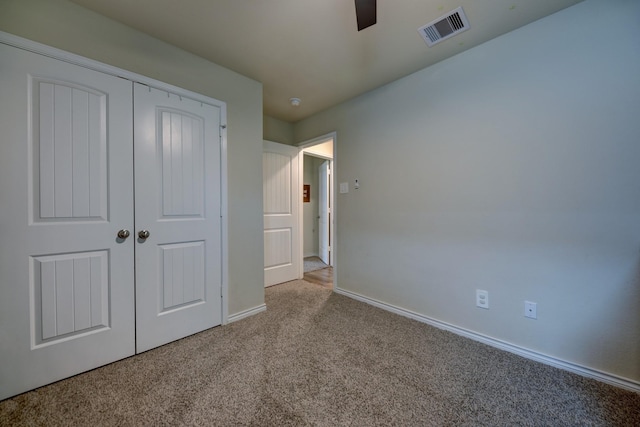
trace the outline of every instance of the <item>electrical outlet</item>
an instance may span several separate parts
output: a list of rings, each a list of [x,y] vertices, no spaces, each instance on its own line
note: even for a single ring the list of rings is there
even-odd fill
[[[489,309],[489,302],[488,291],[484,290],[477,289],[476,292],[476,306],[480,308]]]
[[[533,319],[537,319],[537,305],[535,302],[525,301],[525,311],[524,316]]]

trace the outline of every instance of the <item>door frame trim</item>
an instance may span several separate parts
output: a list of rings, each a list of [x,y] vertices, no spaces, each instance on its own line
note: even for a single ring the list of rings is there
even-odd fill
[[[208,104],[219,107],[221,112],[220,125],[221,151],[220,155],[221,191],[221,251],[222,258],[221,273],[221,309],[222,314],[221,325],[228,324],[228,297],[229,293],[228,286],[229,281],[228,272],[228,164],[227,137],[227,110],[225,102],[176,86],[94,60],[2,31],[0,31],[0,43],[38,54],[102,73],[125,79],[135,83],[139,83]]]

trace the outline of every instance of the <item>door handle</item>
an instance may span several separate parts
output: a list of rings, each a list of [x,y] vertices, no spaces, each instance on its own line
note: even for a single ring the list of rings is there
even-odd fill
[[[141,240],[145,240],[150,236],[150,232],[147,230],[141,230],[138,232],[138,236]]]
[[[125,229],[118,230],[117,237],[124,240],[130,236],[130,234],[129,230]]]

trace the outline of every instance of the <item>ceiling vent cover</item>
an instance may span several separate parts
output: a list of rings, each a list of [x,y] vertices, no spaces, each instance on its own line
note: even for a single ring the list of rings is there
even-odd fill
[[[430,47],[459,33],[469,29],[469,24],[461,6],[451,12],[419,28],[418,31],[429,47]]]

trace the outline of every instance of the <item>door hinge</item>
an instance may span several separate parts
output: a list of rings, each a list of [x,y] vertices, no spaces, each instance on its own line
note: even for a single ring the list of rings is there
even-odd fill
[[[219,130],[219,135],[221,138],[223,130],[227,128],[227,125],[220,125]]]

